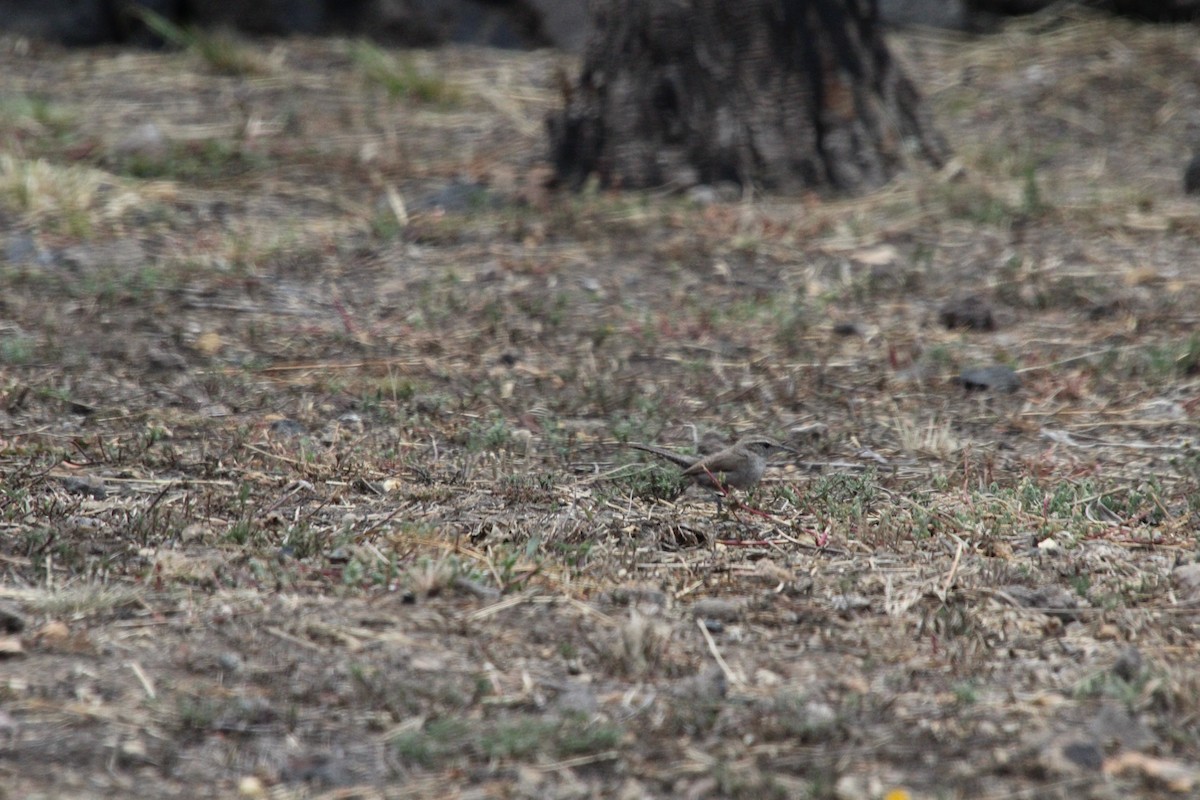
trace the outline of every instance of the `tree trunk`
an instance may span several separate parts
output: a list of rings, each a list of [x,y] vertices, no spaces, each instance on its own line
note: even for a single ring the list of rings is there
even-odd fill
[[[558,180],[576,188],[594,173],[605,186],[643,187],[731,181],[768,190],[791,191],[815,187],[857,192],[885,183],[914,156],[940,167],[949,150],[924,115],[917,92],[892,61],[883,41],[873,0],[591,0],[594,26],[578,85],[566,88],[566,108],[546,121]]]

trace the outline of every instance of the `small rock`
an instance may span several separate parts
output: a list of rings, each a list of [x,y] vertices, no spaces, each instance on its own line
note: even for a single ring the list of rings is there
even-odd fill
[[[1085,310],[1085,314],[1090,321],[1097,321],[1115,316],[1120,313],[1126,310],[1126,303],[1120,299],[1106,298],[1092,303]]]
[[[1200,563],[1191,563],[1176,567],[1172,572],[1172,581],[1178,590],[1185,596],[1181,599],[1193,600],[1200,596]]]
[[[1033,588],[1020,585],[1009,585],[1001,588],[1002,592],[1012,598],[1022,607],[1039,610],[1048,615],[1061,619],[1065,622],[1076,621],[1079,617],[1080,605],[1077,596],[1061,586],[1050,585]]]
[[[501,593],[498,589],[488,586],[465,575],[459,575],[453,581],[453,586],[458,589],[486,601],[494,601],[499,599]]]
[[[63,641],[69,636],[70,632],[68,626],[60,620],[51,620],[42,626],[37,632],[35,638],[42,642],[51,644]]]
[[[79,272],[90,272],[103,268],[120,270],[136,268],[146,262],[147,258],[144,245],[135,237],[124,237],[108,241],[94,240],[86,243],[66,247],[58,252],[57,259],[64,267]]]
[[[741,616],[744,603],[718,598],[703,598],[692,604],[692,612],[695,618],[704,620],[727,621],[734,621]]]
[[[1063,777],[1097,772],[1103,768],[1104,754],[1099,742],[1084,732],[1077,730],[1053,732],[1036,745],[1036,757],[1042,771],[1049,776]]]
[[[179,538],[182,543],[201,542],[211,538],[213,535],[212,529],[205,523],[193,522],[184,527],[180,532]]]
[[[371,481],[360,477],[353,482],[353,487],[363,494],[381,496],[388,492],[381,481]]]
[[[7,712],[0,708],[0,740],[6,740],[11,743],[19,731],[19,726],[14,718]]]
[[[212,357],[218,354],[225,345],[219,333],[215,331],[210,330],[202,333],[195,339],[193,345],[197,352],[206,357]]]
[[[147,348],[145,358],[147,366],[153,369],[165,371],[183,371],[187,365],[186,359],[178,353],[156,345]]]
[[[82,416],[88,416],[96,412],[96,408],[75,400],[67,400],[66,405],[70,413]]]
[[[671,696],[692,701],[698,705],[718,702],[726,697],[728,692],[728,679],[723,671],[715,667],[680,681],[670,690]]]
[[[291,438],[301,436],[306,433],[305,427],[300,423],[288,418],[276,419],[270,424],[268,429],[271,434],[278,436]]]
[[[813,422],[796,426],[788,428],[788,443],[792,445],[811,445],[826,437],[828,433],[828,426],[821,422]]]
[[[158,159],[167,156],[168,143],[166,138],[159,127],[153,122],[146,122],[135,127],[113,145],[113,150],[116,154],[124,156],[137,156],[149,159]]]
[[[145,743],[139,738],[132,738],[121,741],[118,752],[118,763],[124,766],[131,766],[142,765],[151,763]]]
[[[314,753],[292,758],[281,772],[280,777],[284,783],[296,783],[301,782],[319,786],[331,787],[348,783],[351,777],[342,759],[331,753]]]
[[[247,798],[257,798],[266,796],[266,789],[261,779],[252,775],[242,776],[238,783],[238,792],[239,796]]]
[[[1130,646],[1123,651],[1114,663],[1112,669],[1113,674],[1127,683],[1131,683],[1141,675],[1143,668],[1143,658],[1138,647]]]
[[[1103,752],[1094,742],[1086,741],[1065,742],[1061,749],[1061,754],[1066,761],[1085,771],[1099,771],[1103,764]]]
[[[237,652],[227,651],[218,655],[217,664],[222,671],[229,672],[236,672],[242,669],[243,665],[243,659]]]
[[[838,800],[862,800],[862,798],[882,796],[883,787],[882,783],[877,777],[854,773],[847,773],[838,778],[833,788],[833,796]]]
[[[1088,725],[1088,730],[1104,749],[1115,746],[1123,750],[1144,750],[1153,746],[1156,742],[1156,737],[1148,728],[1125,708],[1116,703],[1105,703]]]
[[[626,584],[613,589],[609,595],[612,602],[617,605],[628,606],[665,608],[667,604],[667,596],[663,591],[653,586],[634,584]]]
[[[447,400],[443,395],[429,394],[424,395],[417,395],[413,397],[412,403],[414,410],[418,413],[428,415],[435,415],[441,413],[447,404]]]
[[[831,598],[830,603],[831,607],[837,612],[844,613],[869,609],[871,604],[869,598],[861,595],[843,594],[845,595],[837,595]]]
[[[96,500],[104,500],[107,496],[107,491],[102,479],[91,476],[66,476],[58,479],[60,483],[69,493],[89,496]]]
[[[948,329],[963,329],[979,331],[993,331],[996,327],[991,306],[982,298],[975,295],[969,295],[953,299],[942,306],[939,311],[939,318],[942,325]]]
[[[36,239],[29,233],[15,233],[6,240],[4,247],[4,257],[10,264],[35,263],[44,266],[52,263],[53,259],[49,252],[39,246]]]
[[[702,207],[711,205],[717,202],[717,194],[711,185],[704,184],[701,184],[690,187],[685,194],[689,202]]]
[[[429,211],[445,213],[462,213],[499,207],[500,203],[499,198],[491,192],[487,186],[478,182],[455,179],[445,186],[421,197],[414,202],[412,207],[414,211]]]
[[[577,680],[568,683],[553,701],[552,708],[561,713],[568,714],[579,714],[589,716],[594,713],[598,707],[598,701],[595,690],[589,683]]]
[[[8,636],[4,637],[0,637],[0,660],[22,656],[25,654],[24,648],[20,638],[16,636]]]
[[[828,704],[820,701],[808,701],[803,708],[802,715],[804,729],[811,731],[821,731],[831,727],[838,721],[838,715],[834,708]]]
[[[862,448],[854,452],[856,457],[865,460],[873,461],[882,465],[886,465],[890,463],[887,457],[869,448]]]
[[[716,203],[728,203],[735,202],[741,199],[744,193],[741,185],[731,181],[719,181],[712,184],[694,184],[686,192],[687,199],[698,206],[707,206]],[[685,180],[681,183],[691,183],[691,180]]]
[[[1015,371],[1010,367],[1002,365],[994,365],[983,367],[972,367],[964,368],[954,382],[961,384],[967,391],[991,390],[989,391],[1015,392],[1020,386],[1020,380]]]
[[[352,411],[345,413],[338,417],[337,424],[342,428],[357,433],[362,433],[365,429],[365,425],[361,415]]]

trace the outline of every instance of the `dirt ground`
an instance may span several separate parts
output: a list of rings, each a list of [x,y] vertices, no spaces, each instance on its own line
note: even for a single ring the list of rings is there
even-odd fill
[[[394,53],[349,41],[236,42],[201,34],[185,52],[79,50],[0,38],[0,798],[184,797],[359,798],[1104,798],[1200,796],[1200,568],[1195,564],[1200,386],[1200,200],[1182,194],[1182,174],[1200,127],[1200,38],[1195,27],[1157,27],[1071,13],[1027,19],[985,39],[908,32],[891,38],[957,155],[946,171],[917,170],[862,198],[546,192],[542,117],[555,106],[560,55],[473,51]],[[795,445],[753,494],[721,505],[627,441],[692,450],[707,433],[730,439],[755,431]]]

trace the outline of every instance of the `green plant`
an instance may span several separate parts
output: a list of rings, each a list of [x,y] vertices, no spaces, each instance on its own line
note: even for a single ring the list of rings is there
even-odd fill
[[[212,728],[221,715],[223,710],[222,704],[214,698],[191,695],[182,695],[177,698],[175,710],[175,721],[178,728],[181,732],[197,738],[207,734]]]
[[[38,136],[23,143],[27,147],[31,145],[50,143],[60,144],[74,130],[77,123],[77,112],[47,98],[28,94],[2,94],[0,98],[0,132],[12,131],[17,132],[31,128],[37,129]]]
[[[1034,165],[1030,164],[1025,169],[1023,175],[1022,210],[1026,215],[1037,216],[1047,211],[1048,207],[1043,198],[1037,179],[1037,173]]]
[[[679,496],[688,485],[688,481],[682,477],[678,469],[651,463],[621,474],[612,479],[612,486],[622,496],[630,496],[644,500],[654,500],[658,499],[669,500]]]
[[[528,718],[520,718],[515,720],[499,724],[481,734],[479,743],[481,751],[488,757],[494,759],[520,759],[527,758],[540,751],[549,749],[558,730],[558,726],[554,721]]]
[[[200,57],[216,73],[230,75],[252,75],[268,72],[267,62],[260,54],[225,30],[208,31],[192,27],[182,27],[149,9],[141,6],[131,6],[128,12],[138,18],[153,32],[166,42]]]
[[[960,706],[967,705],[973,705],[977,703],[979,698],[979,689],[975,682],[971,680],[966,680],[955,684],[953,688],[953,693],[956,701]]]
[[[948,214],[952,217],[963,219],[983,225],[998,226],[1005,226],[1011,223],[1016,214],[1015,210],[981,183],[970,181],[944,182],[939,189],[942,201]]]
[[[238,545],[245,545],[249,543],[254,533],[254,527],[250,520],[241,519],[232,523],[226,532],[225,537],[230,543]]]
[[[475,452],[501,450],[509,444],[512,438],[512,431],[507,422],[499,414],[486,421],[478,420],[471,425],[467,433],[466,446],[469,451]]]
[[[7,336],[0,339],[0,364],[12,366],[23,366],[28,364],[32,361],[34,352],[34,345],[28,338],[17,336]]]
[[[420,102],[452,105],[461,99],[461,92],[442,77],[428,74],[419,69],[411,57],[398,58],[369,42],[355,42],[351,49],[351,57],[367,83],[384,89],[392,99],[403,98]]]
[[[805,351],[806,337],[810,328],[810,321],[807,309],[802,306],[797,306],[785,314],[779,319],[774,327],[774,337],[776,342],[788,356],[795,357],[800,355]]]
[[[115,168],[123,173],[139,179],[165,179],[193,183],[213,183],[271,167],[271,161],[264,155],[244,148],[240,143],[227,139],[213,138],[191,141],[170,143],[162,154],[136,154],[116,160]]]

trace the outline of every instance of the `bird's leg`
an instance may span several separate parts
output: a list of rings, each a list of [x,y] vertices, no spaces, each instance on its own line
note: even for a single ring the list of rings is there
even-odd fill
[[[717,493],[716,499],[718,516],[722,513],[723,507],[723,500],[731,495],[728,488],[711,472],[707,466],[704,466],[704,472],[711,481],[714,488]],[[729,507],[736,517],[736,511],[739,504],[735,497],[731,502]]]
[[[703,467],[705,473],[712,483],[716,491],[723,497],[729,496],[729,491],[727,487],[711,472],[707,466]]]
[[[772,519],[776,518],[768,512],[745,504],[730,494],[730,490],[705,466],[704,471],[718,493],[717,502],[719,515],[723,506],[723,500],[728,498],[728,508],[736,519],[739,511],[744,510],[756,515]]]
[[[747,505],[735,497],[731,497],[730,490],[705,466],[704,471],[718,493],[717,499],[718,514],[721,513],[723,500],[729,497],[728,504],[729,510],[736,519],[737,512],[743,510],[755,515],[770,519],[777,519],[773,514],[759,508]]]

